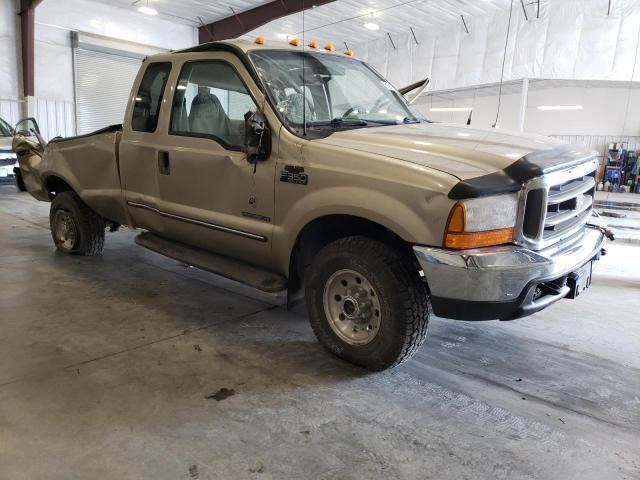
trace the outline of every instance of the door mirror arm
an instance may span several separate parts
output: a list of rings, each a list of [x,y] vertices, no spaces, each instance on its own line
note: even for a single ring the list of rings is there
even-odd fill
[[[260,161],[267,159],[271,152],[271,133],[261,113],[250,111],[244,114],[245,132],[245,139],[242,151],[247,154],[247,159],[250,163],[255,164]]]

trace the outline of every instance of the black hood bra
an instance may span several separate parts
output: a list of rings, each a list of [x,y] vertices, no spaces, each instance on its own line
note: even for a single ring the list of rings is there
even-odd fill
[[[450,191],[448,195],[450,199],[459,200],[497,194],[515,192],[519,191],[524,183],[531,179],[559,169],[582,163],[594,157],[597,153],[589,152],[584,146],[568,145],[561,145],[556,147],[532,152],[517,160],[502,170],[489,174],[476,177],[458,182]]]

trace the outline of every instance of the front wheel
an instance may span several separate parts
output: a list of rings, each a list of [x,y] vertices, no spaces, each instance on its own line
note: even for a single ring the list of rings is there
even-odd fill
[[[104,219],[88,207],[75,192],[66,191],[56,194],[52,202],[50,212],[50,224],[52,237],[55,245],[60,252],[88,256],[99,255],[104,250],[105,232],[105,226]]]
[[[326,246],[317,254],[311,267],[310,275],[305,294],[312,327],[319,340],[328,350],[347,361],[375,371],[382,370],[396,366],[410,358],[424,342],[427,333],[429,312],[427,290],[411,258],[383,243],[369,238],[356,236],[340,239]]]

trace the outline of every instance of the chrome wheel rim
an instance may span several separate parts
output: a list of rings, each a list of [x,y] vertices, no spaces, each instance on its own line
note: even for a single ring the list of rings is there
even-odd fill
[[[381,324],[382,314],[378,293],[369,280],[363,275],[353,270],[345,269],[334,273],[326,282],[323,295],[323,304],[326,317],[333,331],[340,339],[349,344],[361,346],[370,343],[378,333]]]
[[[65,250],[72,250],[75,245],[77,234],[75,223],[68,211],[60,210],[56,212],[54,219],[54,232],[56,243]]]

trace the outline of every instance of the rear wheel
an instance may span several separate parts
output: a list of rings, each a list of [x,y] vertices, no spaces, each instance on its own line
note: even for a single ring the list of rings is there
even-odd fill
[[[57,193],[52,202],[50,212],[50,220],[51,232],[54,243],[61,252],[87,256],[99,255],[104,250],[105,230],[104,219],[92,210],[72,191]]]
[[[22,192],[26,192],[27,190],[22,174],[20,170],[16,168],[14,171],[16,184],[17,188]]]
[[[409,359],[423,343],[426,337],[429,313],[427,290],[411,258],[378,241],[364,237],[348,237],[336,241],[323,248],[314,259],[306,289],[307,306],[313,330],[320,341],[331,352],[348,361],[372,370],[381,370],[395,366]]]

